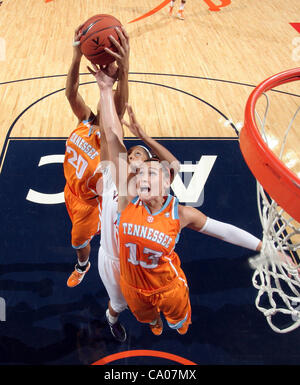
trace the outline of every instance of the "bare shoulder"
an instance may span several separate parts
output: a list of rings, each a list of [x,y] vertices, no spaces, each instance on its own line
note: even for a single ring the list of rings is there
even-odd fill
[[[193,215],[194,214],[200,211],[191,206],[178,204],[178,210],[179,216],[184,216],[184,217]]]
[[[202,228],[206,221],[206,215],[196,208],[195,208],[191,206],[178,205],[178,211],[180,223],[181,228],[188,227],[197,231]]]
[[[183,228],[187,226],[193,213],[192,210],[193,209],[191,206],[187,206],[179,204],[178,207],[178,214],[180,222],[181,228]]]

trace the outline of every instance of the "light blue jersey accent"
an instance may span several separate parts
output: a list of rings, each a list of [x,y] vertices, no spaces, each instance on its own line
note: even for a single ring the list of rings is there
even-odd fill
[[[137,195],[136,197],[132,199],[131,203],[134,204],[138,201],[139,197]]]
[[[86,125],[88,125],[95,120],[96,116],[94,114],[90,119],[81,121]]]
[[[90,241],[88,240],[86,241],[82,244],[83,245],[77,246],[72,245],[72,249],[73,248],[77,250],[77,249],[81,249],[85,247],[89,244]]]
[[[117,226],[119,226],[120,222],[121,214],[119,211],[117,214]]]
[[[92,132],[93,125],[91,124],[96,118],[96,117],[94,114],[90,119],[81,121],[84,123],[82,124],[85,124],[88,128],[89,126],[89,131],[88,136],[90,136]]]
[[[168,322],[169,327],[172,329],[177,329],[181,328],[187,319],[188,317],[188,313],[187,313],[183,320],[182,320],[175,324],[172,324]]]
[[[174,214],[174,219],[179,219],[178,208],[179,201],[178,198],[175,197],[174,199],[175,199],[174,207],[174,211],[173,216]]]
[[[149,214],[152,216],[156,216],[157,215],[166,209],[166,208],[169,204],[173,197],[173,196],[169,194],[167,199],[166,201],[160,210],[154,213],[151,213],[151,212],[148,207],[144,204],[144,203],[143,201],[143,205],[148,213]]]

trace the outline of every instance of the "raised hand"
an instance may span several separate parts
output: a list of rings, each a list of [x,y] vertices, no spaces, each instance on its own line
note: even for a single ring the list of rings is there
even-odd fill
[[[137,137],[144,138],[147,136],[138,122],[131,106],[127,104],[126,105],[127,111],[129,119],[129,123],[127,123],[123,118],[121,122],[121,123],[127,127],[128,127],[132,134],[136,136]]]
[[[74,56],[79,57],[83,56],[82,55],[82,53],[80,49],[80,39],[82,35],[82,34],[81,30],[84,24],[84,23],[80,25],[75,29],[73,41],[73,52]]]
[[[112,36],[110,34],[109,38],[116,48],[118,52],[115,52],[108,48],[105,48],[105,51],[115,58],[116,61],[119,68],[119,72],[124,72],[122,71],[128,72],[129,70],[129,54],[130,52],[129,37],[124,27],[122,25],[121,28],[116,27],[116,31],[119,37],[120,41],[120,43]]]
[[[114,64],[115,63],[111,63],[105,66],[101,66],[91,63],[93,69],[88,66],[86,67],[89,71],[96,79],[100,89],[108,88],[112,88],[113,85],[117,79],[117,75],[118,69]]]

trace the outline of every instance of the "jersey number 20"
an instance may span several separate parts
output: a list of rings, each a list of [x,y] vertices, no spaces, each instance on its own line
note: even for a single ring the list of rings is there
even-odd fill
[[[72,157],[68,159],[68,161],[76,170],[76,175],[78,179],[81,179],[88,165],[88,162],[80,155],[78,156],[77,152],[72,148],[68,146],[66,148],[67,152],[72,154],[73,155]]]

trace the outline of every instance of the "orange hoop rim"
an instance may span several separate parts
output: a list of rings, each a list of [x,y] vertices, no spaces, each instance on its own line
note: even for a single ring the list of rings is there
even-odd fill
[[[287,167],[270,149],[263,139],[256,124],[255,111],[256,102],[263,93],[284,84],[300,80],[300,68],[294,68],[274,75],[261,82],[252,92],[249,97],[246,104],[244,125],[240,133],[240,147],[244,158],[250,170],[254,176],[270,196],[279,205],[291,216],[300,223],[300,178]]]

